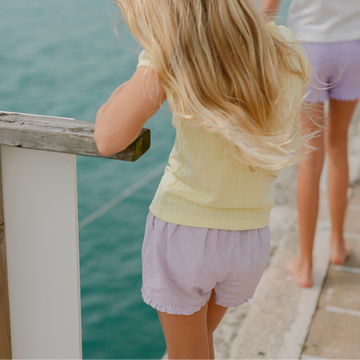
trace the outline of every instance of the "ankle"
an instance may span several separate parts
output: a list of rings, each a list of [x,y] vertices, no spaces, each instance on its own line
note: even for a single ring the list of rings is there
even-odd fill
[[[312,267],[312,257],[300,255],[298,258],[298,265],[300,269],[307,270],[311,271]]]
[[[333,233],[331,236],[330,245],[332,249],[343,249],[345,246],[345,240],[342,234],[343,233]]]

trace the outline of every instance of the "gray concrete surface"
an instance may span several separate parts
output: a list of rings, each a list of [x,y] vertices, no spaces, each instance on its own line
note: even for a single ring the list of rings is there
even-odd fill
[[[345,229],[346,238],[352,250],[351,254],[343,266],[335,265],[330,265],[327,275],[321,294],[319,303],[304,346],[304,352],[301,358],[304,359],[314,358],[333,359],[360,359],[360,313],[360,184],[357,184],[352,195],[346,216]]]

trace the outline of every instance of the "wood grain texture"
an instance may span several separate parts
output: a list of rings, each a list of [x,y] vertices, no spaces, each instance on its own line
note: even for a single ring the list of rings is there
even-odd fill
[[[1,163],[1,156],[0,159],[0,359],[12,359],[11,346],[10,319],[9,305],[8,288],[7,265],[4,226],[2,186]]]
[[[19,147],[30,149],[51,151],[79,155],[114,159],[126,161],[135,161],[143,155],[150,147],[150,130],[146,129],[142,130],[139,136],[128,148],[121,152],[108,156],[102,156],[97,150],[93,135],[95,127],[95,123],[65,118],[24,114],[18,113],[0,112],[0,145]]]

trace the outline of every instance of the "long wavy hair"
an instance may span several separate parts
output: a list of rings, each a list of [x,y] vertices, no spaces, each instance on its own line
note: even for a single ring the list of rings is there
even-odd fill
[[[154,68],[167,93],[170,109],[174,115],[187,119],[208,132],[219,133],[233,146],[235,158],[252,169],[261,169],[268,173],[292,164],[300,159],[306,136],[301,133],[298,117],[305,89],[309,81],[310,72],[296,39],[290,34],[290,41],[286,41],[280,34],[275,24],[266,24],[256,7],[254,0],[116,0],[122,12],[125,21],[136,40],[152,55]]]

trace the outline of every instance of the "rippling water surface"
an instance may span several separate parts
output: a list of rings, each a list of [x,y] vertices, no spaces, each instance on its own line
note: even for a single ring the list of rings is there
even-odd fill
[[[118,28],[120,43],[112,30],[120,16],[113,4],[105,0],[0,0],[0,110],[75,118],[79,120],[93,121],[97,110],[115,88],[128,79],[136,68],[138,53],[140,49],[124,26]],[[105,359],[161,358],[166,349],[156,312],[142,302],[140,293],[141,283],[141,245],[148,208],[160,178],[159,173],[139,190],[80,231],[80,255],[82,310],[83,358]],[[171,125],[171,117],[166,107],[157,113],[146,125],[152,132],[152,145],[150,151],[135,163],[82,157],[77,157],[79,220],[81,221],[157,168],[166,161],[174,140],[174,131]]]

